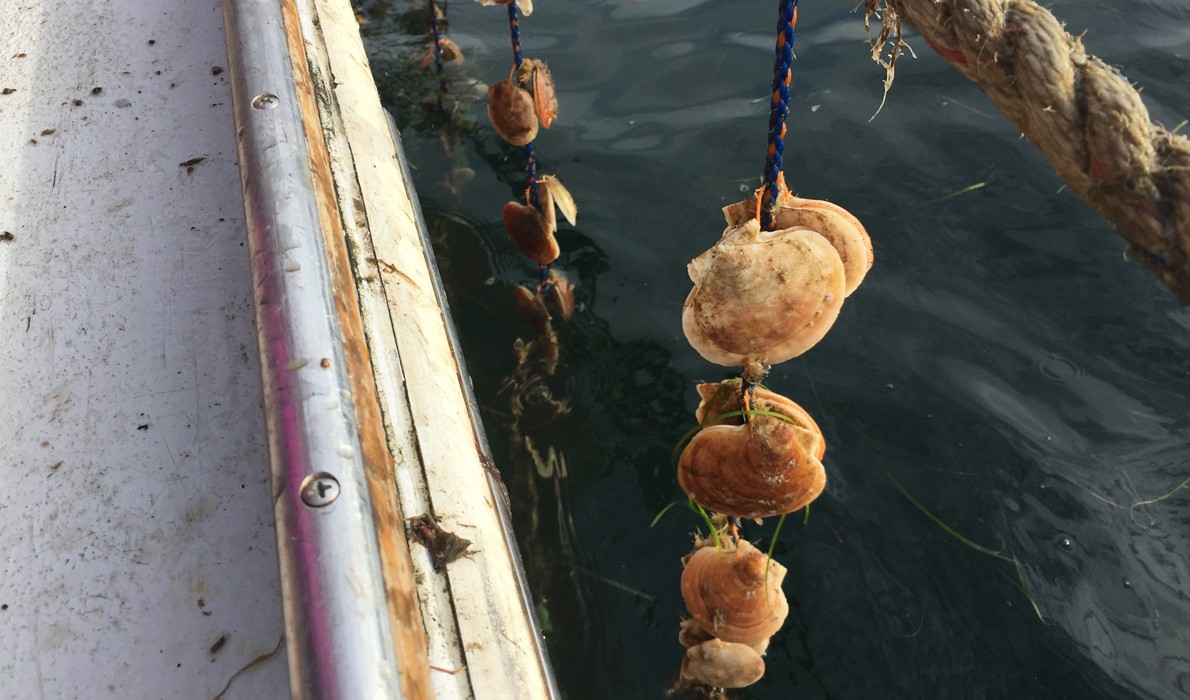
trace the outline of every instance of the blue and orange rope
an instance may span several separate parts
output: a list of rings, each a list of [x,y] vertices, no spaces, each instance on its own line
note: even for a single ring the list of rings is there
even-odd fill
[[[768,147],[764,173],[760,211],[761,227],[765,231],[773,229],[773,214],[779,195],[782,163],[792,72],[794,33],[797,17],[797,0],[780,0],[777,27],[778,35],[774,65],[773,92],[771,101],[768,134]]]
[[[797,19],[797,0],[780,0],[777,27],[778,34],[775,53],[768,133],[768,144],[761,191],[759,197],[759,212],[761,229],[767,231],[774,230],[774,213],[783,184],[782,167],[792,72],[793,51],[795,35],[794,30]],[[750,410],[756,384],[745,377],[741,377],[741,402],[745,410]],[[749,417],[745,413],[745,422]]]

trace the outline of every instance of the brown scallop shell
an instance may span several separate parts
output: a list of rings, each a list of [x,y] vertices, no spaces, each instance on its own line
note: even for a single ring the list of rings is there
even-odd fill
[[[559,256],[560,248],[545,220],[536,208],[516,202],[508,202],[502,210],[502,219],[508,234],[520,252],[531,260],[543,264],[548,264]]]
[[[511,84],[507,79],[493,84],[488,89],[488,102],[487,111],[489,119],[498,135],[513,146],[523,146],[533,141],[538,131],[538,123],[532,95],[521,87]]]
[[[799,432],[799,441],[807,452],[817,460],[821,460],[825,454],[826,443],[822,431],[808,412],[793,400],[757,385],[753,391],[752,409],[779,413],[791,419],[804,432]],[[696,411],[696,419],[700,424],[719,415],[742,410],[741,381],[737,379],[718,383],[702,383],[697,386],[701,401]],[[745,422],[742,417],[731,417],[709,425],[739,425]]]
[[[542,128],[549,129],[557,116],[559,107],[552,75],[544,62],[537,59],[534,63],[533,91],[536,113]]]
[[[768,557],[745,540],[740,540],[734,550],[728,551],[709,546],[700,547],[687,558],[681,578],[681,593],[689,615],[704,631],[724,641],[750,645],[764,643],[781,628],[788,614],[788,603],[781,587],[787,569]]]
[[[688,649],[682,663],[680,679],[686,683],[700,683],[716,688],[742,688],[757,682],[765,673],[765,663],[759,654],[749,646],[736,643],[725,642],[718,639],[711,639]]]
[[[825,488],[826,478],[825,470],[815,454],[824,450],[824,443],[818,441],[811,430],[774,417],[753,414],[745,424],[737,425],[718,424],[703,428],[688,442],[679,459],[678,480],[683,490],[697,503],[717,513],[748,519],[771,517],[797,511],[816,499]],[[779,410],[784,407],[773,401],[770,406]]]
[[[812,230],[800,227],[762,233],[756,220],[750,218],[738,226],[728,228],[719,242],[687,265],[694,286],[683,307],[683,330],[690,344],[708,361],[727,366],[743,365],[751,359],[774,365],[801,354],[818,342],[833,325],[845,297],[845,273],[840,256],[828,240]]]

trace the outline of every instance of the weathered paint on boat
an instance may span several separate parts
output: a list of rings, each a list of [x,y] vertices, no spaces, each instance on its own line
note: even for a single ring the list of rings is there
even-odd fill
[[[345,697],[545,698],[558,696],[525,585],[501,484],[491,465],[412,188],[377,97],[347,0],[227,0],[225,40],[216,3],[118,1],[92,7],[2,8],[6,95],[0,99],[0,135],[15,166],[0,174],[0,256],[1,392],[14,398],[0,405],[10,447],[4,457],[18,497],[0,501],[0,626],[0,688],[13,697]],[[405,540],[404,518],[426,512],[475,543],[472,554],[434,573],[427,551]],[[329,473],[341,488],[333,504],[315,508],[301,489]],[[264,357],[262,405],[255,339]],[[244,198],[236,185],[237,144]]]

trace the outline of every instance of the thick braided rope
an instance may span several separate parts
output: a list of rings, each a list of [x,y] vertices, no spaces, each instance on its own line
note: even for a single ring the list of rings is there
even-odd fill
[[[773,214],[778,196],[778,179],[781,172],[786,130],[794,39],[794,28],[797,16],[797,0],[780,0],[777,27],[778,35],[774,64],[768,135],[768,146],[763,178],[764,190],[761,201],[761,228],[767,231],[773,228]]]
[[[1079,40],[1069,35],[1049,12],[1031,0],[888,0],[890,6],[958,70],[977,83],[1034,144],[1041,148],[1065,182],[1095,210],[1110,221],[1130,243],[1135,257],[1155,272],[1184,305],[1190,303],[1190,140],[1153,123],[1136,90],[1116,71],[1085,51]]]

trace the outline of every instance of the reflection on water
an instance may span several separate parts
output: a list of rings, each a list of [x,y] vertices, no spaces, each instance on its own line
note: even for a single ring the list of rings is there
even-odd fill
[[[887,105],[873,123],[884,73],[867,59],[860,18],[839,7],[801,7],[786,171],[798,194],[840,202],[864,221],[875,242],[877,264],[823,343],[798,360],[777,367],[768,382],[807,407],[826,432],[828,484],[807,525],[788,523],[774,553],[789,569],[790,620],[768,654],[766,679],[734,698],[1169,698],[1190,696],[1190,489],[1174,490],[1189,474],[1190,317],[1147,271],[1123,258],[1124,242],[1063,187],[1048,165],[971,85],[911,36],[919,60],[903,59]],[[695,381],[723,379],[684,342],[680,306],[690,288],[684,264],[714,241],[722,228],[719,208],[758,184],[763,158],[773,2],[592,1],[541,5],[522,25],[526,50],[550,63],[562,107],[556,127],[540,135],[544,172],[562,171],[583,212],[582,227],[560,232],[561,268],[576,284],[577,312],[571,321],[554,323],[560,357],[544,385],[566,411],[525,429],[537,461],[511,429],[508,378],[517,376],[514,342],[536,337],[514,308],[513,288],[536,277],[505,237],[498,209],[523,186],[523,158],[491,134],[465,80],[495,81],[507,76],[507,34],[502,18],[471,2],[450,4],[451,35],[467,54],[444,110],[431,109],[439,80],[412,72],[405,57],[421,48],[424,16],[399,5],[363,28],[382,97],[401,125],[496,459],[512,494],[520,541],[559,680],[570,698],[657,698],[677,678],[680,563],[698,522],[676,507],[650,530],[652,517],[681,495],[670,467],[670,450],[691,423]],[[1161,0],[1129,5],[1067,0],[1050,6],[1096,52],[1141,84],[1156,117],[1174,125],[1190,112],[1184,4]],[[767,544],[772,522],[747,533]],[[450,173],[466,166],[475,179],[461,184]]]

